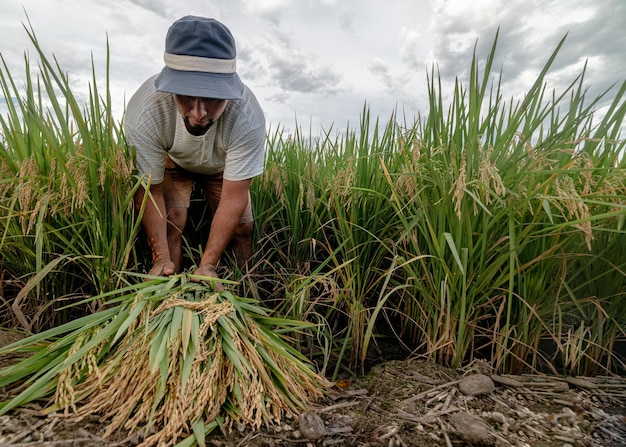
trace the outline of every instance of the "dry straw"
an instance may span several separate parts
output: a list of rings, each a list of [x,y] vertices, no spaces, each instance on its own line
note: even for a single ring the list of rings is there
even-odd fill
[[[295,330],[304,326],[302,322],[271,317],[251,300],[234,296],[229,292],[215,293],[207,284],[188,282],[183,274],[168,280],[158,279],[139,285],[123,298],[116,311],[106,310],[108,317],[98,325],[83,324],[49,347],[57,350],[54,363],[45,367],[56,370],[54,404],[70,417],[84,418],[95,414],[110,424],[104,436],[108,437],[118,430],[139,431],[145,434],[141,447],[174,445],[186,436],[195,437],[198,443],[203,444],[205,435],[216,422],[226,431],[241,425],[254,429],[271,422],[279,422],[286,415],[295,415],[323,396],[332,384],[315,372],[309,362],[289,344],[282,332]],[[23,402],[13,401],[4,409]],[[21,364],[12,366],[20,370]]]

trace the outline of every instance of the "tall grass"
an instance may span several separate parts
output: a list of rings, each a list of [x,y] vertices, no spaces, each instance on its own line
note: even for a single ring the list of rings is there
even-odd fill
[[[427,78],[430,103],[424,118],[408,124],[391,119],[383,128],[377,122],[371,135],[368,110],[364,110],[360,131],[347,131],[333,140],[326,134],[317,139],[296,134],[285,141],[277,132],[269,141],[268,172],[255,190],[256,210],[272,210],[259,232],[292,243],[275,247],[275,256],[310,275],[309,262],[328,256],[329,267],[315,273],[321,280],[310,282],[308,292],[288,295],[281,309],[305,315],[310,309],[317,319],[320,308],[329,322],[329,338],[336,341],[338,361],[364,365],[382,335],[412,348],[414,354],[455,367],[479,357],[490,359],[497,370],[515,372],[534,367],[584,374],[624,370],[624,360],[613,352],[615,341],[625,339],[624,278],[626,259],[618,248],[624,241],[625,190],[623,153],[625,144],[619,132],[624,120],[626,83],[589,101],[585,94],[584,71],[562,92],[547,93],[546,77],[564,41],[559,43],[531,88],[520,101],[502,99],[501,80],[491,81],[497,38],[482,65],[477,55],[472,59],[468,87],[456,81],[450,105],[445,105],[440,78],[433,70]],[[610,91],[615,94],[601,120],[593,115]],[[307,302],[294,306],[292,301],[304,297]]]
[[[427,120],[404,145],[409,148],[407,167],[419,197],[407,207],[408,197],[396,188],[394,204],[405,229],[418,232],[406,242],[407,257],[414,254],[428,254],[433,257],[410,263],[411,276],[424,279],[417,283],[413,301],[408,304],[407,313],[422,316],[408,329],[431,357],[457,366],[488,346],[496,368],[517,369],[530,361],[534,367],[541,353],[538,347],[543,336],[558,344],[557,355],[562,357],[568,349],[556,316],[567,316],[568,324],[577,325],[581,319],[581,302],[590,301],[601,310],[609,301],[623,299],[624,289],[620,279],[608,297],[566,292],[596,263],[605,263],[603,256],[593,254],[597,234],[608,231],[620,239],[624,231],[614,223],[624,214],[623,162],[619,159],[625,145],[616,138],[626,110],[623,98],[625,84],[618,90],[610,110],[597,125],[592,126],[592,114],[601,97],[584,104],[583,73],[562,93],[545,100],[545,77],[561,46],[561,41],[535,82],[522,101],[508,104],[502,101],[499,82],[487,91],[496,42],[486,60],[483,73],[479,73],[477,56],[473,59],[468,89],[457,82],[451,107],[444,110],[441,91],[434,75],[430,77],[430,108]],[[587,370],[582,364],[601,360],[596,358],[581,359],[567,368]],[[583,269],[572,269],[570,259],[585,255]],[[624,316],[618,318],[611,324],[623,334]],[[623,276],[623,260],[614,265],[616,275]],[[558,115],[565,97],[569,102],[563,116]],[[390,184],[397,184],[398,177],[389,175]],[[592,282],[603,282],[602,278],[590,278]]]
[[[521,99],[505,99],[501,79],[492,75],[498,37],[484,61],[476,54],[470,62],[469,83],[456,82],[448,100],[439,75],[433,68],[426,76],[429,98],[425,113],[411,122],[394,115],[384,122],[373,119],[365,106],[358,128],[317,135],[268,131],[266,172],[253,182],[257,250],[248,273],[227,273],[248,293],[272,306],[277,315],[314,322],[318,329],[298,334],[293,342],[335,377],[342,369],[365,369],[369,362],[395,355],[415,355],[456,367],[481,357],[490,360],[497,371],[517,372],[533,368],[580,374],[626,372],[624,356],[615,348],[626,340],[624,222],[626,203],[623,128],[626,82],[597,97],[587,98],[583,71],[562,91],[549,91],[546,79],[564,41],[558,44],[532,86]],[[46,312],[61,299],[106,293],[120,286],[115,272],[140,270],[147,255],[135,241],[139,225],[131,198],[137,185],[132,176],[132,151],[110,113],[109,84],[99,91],[94,72],[88,107],[80,107],[61,68],[42,53],[32,30],[28,30],[40,60],[36,76],[25,58],[27,77],[23,88],[13,79],[4,60],[0,79],[9,114],[1,118],[0,177],[0,244],[4,299],[3,318],[28,329],[65,322],[73,315]],[[197,257],[194,240],[189,254]],[[600,117],[596,110],[607,103]]]
[[[339,352],[337,360],[341,364],[346,352],[348,363],[360,363],[369,342],[364,336],[372,319],[371,297],[380,293],[382,282],[387,275],[393,260],[388,255],[394,251],[393,231],[390,227],[393,211],[389,206],[388,189],[385,178],[380,175],[381,162],[394,163],[393,145],[397,130],[391,119],[380,134],[376,123],[372,136],[366,132],[370,127],[368,110],[364,108],[359,135],[348,128],[344,137],[333,140],[328,133],[316,140],[298,133],[286,139],[279,138],[277,133],[269,139],[268,156],[268,170],[257,186],[255,209],[268,214],[272,217],[258,219],[265,224],[258,230],[261,235],[274,235],[277,241],[274,252],[281,265],[298,274],[300,278],[288,282],[284,299],[278,311],[304,316],[309,310],[330,324],[331,338],[336,341],[335,350]]]
[[[39,61],[37,69],[32,68],[29,57],[25,56],[25,81],[14,80],[4,59],[0,71],[0,84],[9,114],[1,117],[0,160],[0,238],[1,262],[5,287],[20,291],[11,306],[21,326],[29,330],[57,323],[51,313],[40,311],[58,300],[68,299],[72,295],[84,296],[102,293],[120,286],[115,272],[129,269],[138,224],[130,204],[134,188],[132,154],[124,142],[120,127],[111,114],[111,102],[108,74],[108,60],[104,94],[98,89],[94,70],[87,105],[81,105],[72,92],[69,79],[57,62],[48,58],[42,51],[33,30],[27,28]]]

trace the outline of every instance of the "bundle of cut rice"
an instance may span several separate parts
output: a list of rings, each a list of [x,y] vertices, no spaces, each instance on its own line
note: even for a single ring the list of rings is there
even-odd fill
[[[184,274],[126,287],[119,296],[108,298],[113,307],[60,327],[10,346],[0,351],[40,348],[28,358],[0,372],[0,386],[26,378],[25,390],[10,401],[0,404],[0,414],[35,398],[53,395],[56,409],[63,409],[66,414],[80,418],[90,415],[99,415],[111,423],[104,437],[119,429],[146,431],[146,436],[141,446],[173,445],[187,435],[186,444],[204,444],[205,435],[219,425],[224,430],[230,430],[235,423],[257,428],[272,421],[279,422],[285,414],[295,415],[313,401],[323,396],[332,384],[314,371],[305,357],[291,347],[282,331],[304,328],[302,322],[268,316],[267,312],[251,300],[238,297],[227,291],[216,293],[207,285],[188,281]]]

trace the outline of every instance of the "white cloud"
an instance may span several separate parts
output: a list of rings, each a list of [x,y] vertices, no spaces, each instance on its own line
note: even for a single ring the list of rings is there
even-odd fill
[[[243,5],[250,14],[269,17],[273,16],[292,6],[292,0],[242,0]]]
[[[408,67],[413,69],[418,68],[418,40],[420,36],[420,33],[414,29],[402,28],[400,32],[402,39],[400,50],[400,58]]]
[[[88,91],[86,84],[90,81],[92,53],[99,77],[103,77],[107,36],[111,50],[111,91],[118,110],[144,79],[161,69],[165,34],[173,21],[186,14],[213,16],[221,20],[232,30],[238,45],[238,66],[241,77],[256,92],[271,120],[291,122],[294,116],[336,122],[341,129],[344,122],[356,123],[364,102],[371,104],[373,115],[388,113],[396,107],[406,106],[408,111],[425,113],[426,72],[434,64],[440,68],[444,85],[456,78],[466,82],[474,47],[482,64],[490,49],[498,27],[500,32],[494,70],[503,68],[505,97],[525,91],[562,36],[569,33],[549,78],[555,86],[567,85],[589,59],[587,82],[595,93],[626,79],[626,35],[622,29],[626,19],[626,2],[622,0],[473,0],[433,0],[426,2],[411,0],[306,0],[214,0],[208,3],[194,0],[115,0],[111,2],[95,0],[21,0],[0,2],[0,51],[14,74],[23,69],[23,53],[27,49],[33,59],[33,51],[21,23],[26,20],[22,4],[30,16],[35,30],[46,53],[54,53],[79,90]]]

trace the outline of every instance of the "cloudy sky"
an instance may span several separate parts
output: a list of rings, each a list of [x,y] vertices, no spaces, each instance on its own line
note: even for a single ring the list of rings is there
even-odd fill
[[[561,38],[567,33],[568,37],[549,77],[550,87],[560,91],[574,79],[588,60],[586,83],[592,95],[626,79],[626,0],[222,0],[1,0],[0,5],[0,51],[13,77],[19,80],[24,67],[24,53],[34,54],[23,24],[29,19],[45,52],[54,55],[71,78],[75,95],[88,95],[92,56],[103,88],[107,39],[110,49],[111,92],[114,98],[114,113],[120,117],[126,101],[144,79],[161,70],[165,35],[170,24],[182,16],[190,14],[217,18],[228,26],[236,38],[238,49],[238,72],[260,99],[270,126],[292,129],[296,124],[316,134],[322,129],[356,127],[365,102],[373,115],[387,121],[394,109],[410,117],[427,112],[426,72],[437,65],[444,84],[444,94],[453,93],[450,84],[456,78],[466,81],[475,44],[481,59],[489,52],[498,27],[500,31],[495,71],[503,70],[503,93],[506,98],[524,94]]]

